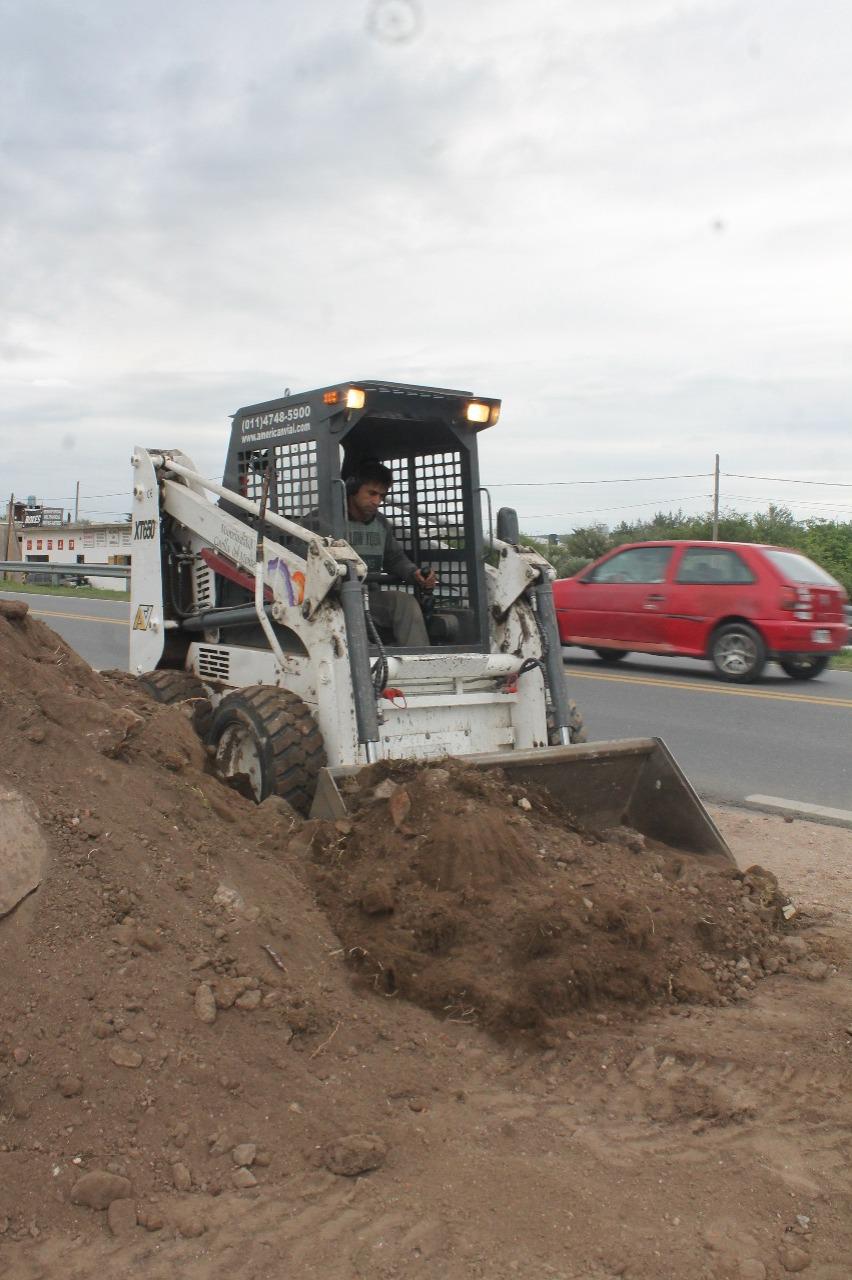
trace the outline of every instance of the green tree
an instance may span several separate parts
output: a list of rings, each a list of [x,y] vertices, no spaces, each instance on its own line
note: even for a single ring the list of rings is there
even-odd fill
[[[719,514],[719,540],[731,542],[760,542],[789,547],[808,556],[839,581],[852,597],[852,521],[843,522],[818,519],[797,520],[787,507],[771,503],[765,512],[750,514],[727,508]],[[560,536],[555,544],[524,537],[523,542],[534,547],[552,563],[560,577],[572,575],[585,564],[618,545],[650,540],[681,539],[710,540],[712,533],[712,513],[689,515],[678,511],[657,511],[651,518],[632,522],[623,521],[611,530],[600,524],[582,527]]]

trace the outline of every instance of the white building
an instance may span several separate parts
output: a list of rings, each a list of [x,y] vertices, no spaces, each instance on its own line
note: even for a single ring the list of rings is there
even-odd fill
[[[84,522],[30,525],[15,528],[22,564],[32,563],[80,566],[80,575],[88,578],[92,586],[117,591],[127,590],[128,580],[122,577],[99,577],[87,572],[86,564],[119,564],[129,566],[131,561],[131,526],[128,521],[98,524]],[[6,547],[5,524],[0,526],[0,546]]]

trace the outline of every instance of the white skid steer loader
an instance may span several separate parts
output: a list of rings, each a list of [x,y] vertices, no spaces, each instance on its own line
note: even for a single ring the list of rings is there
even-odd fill
[[[501,402],[460,391],[360,380],[243,408],[235,413],[222,486],[200,475],[189,458],[175,449],[134,449],[130,668],[160,701],[196,700],[196,723],[210,746],[218,772],[259,801],[274,793],[314,816],[343,816],[339,779],[377,760],[460,756],[546,787],[581,821],[601,829],[622,823],[678,849],[732,856],[699,799],[659,738],[583,745],[579,716],[567,693],[552,595],[553,568],[539,554],[519,544],[516,516],[507,509],[484,532],[477,455],[478,433],[497,422]],[[432,592],[369,567],[350,544],[352,479],[366,461],[383,465],[393,479],[383,512],[408,561],[438,579]],[[421,603],[428,644],[401,646],[371,618],[386,591],[413,593]]]

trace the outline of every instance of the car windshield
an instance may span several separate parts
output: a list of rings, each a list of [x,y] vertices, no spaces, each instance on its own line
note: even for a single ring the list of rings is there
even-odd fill
[[[800,554],[793,552],[767,548],[765,553],[770,561],[781,573],[785,578],[796,583],[820,585],[839,589],[839,584],[832,576],[806,557]]]

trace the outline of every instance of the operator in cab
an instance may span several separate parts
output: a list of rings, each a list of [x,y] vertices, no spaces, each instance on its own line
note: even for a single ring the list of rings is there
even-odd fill
[[[389,522],[379,510],[391,487],[393,479],[390,469],[377,460],[370,459],[357,463],[354,473],[346,479],[347,505],[346,539],[366,564],[371,573],[387,573],[427,591],[433,590],[437,582],[434,571],[424,574],[407,556],[394,535]],[[420,605],[414,595],[404,591],[385,589],[371,583],[368,589],[370,613],[378,626],[390,628],[398,645],[423,648],[428,647],[430,642]]]

